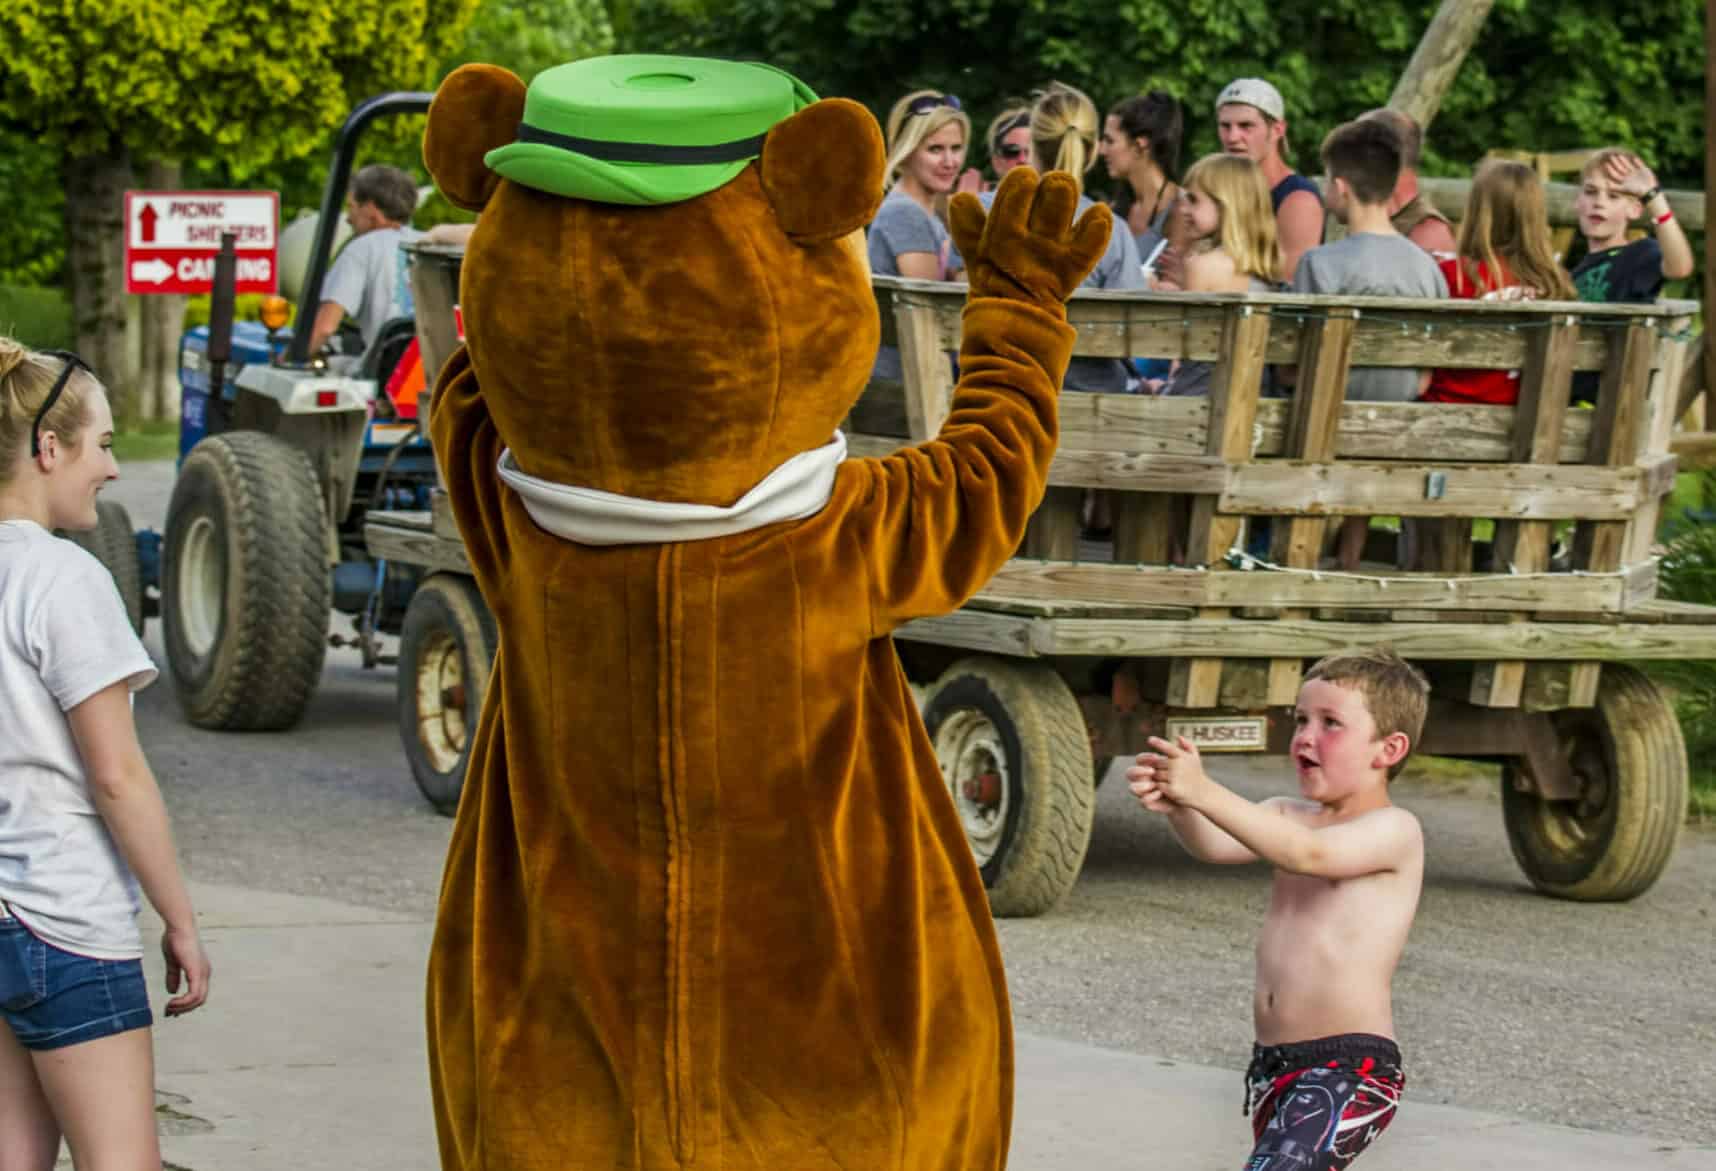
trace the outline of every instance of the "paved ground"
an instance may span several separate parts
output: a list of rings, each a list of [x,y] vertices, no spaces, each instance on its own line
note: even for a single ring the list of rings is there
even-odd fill
[[[163,1023],[156,1034],[165,1171],[419,1171],[436,1165],[419,1000],[413,995],[431,930],[426,916],[383,912],[321,900],[201,884],[193,889],[216,970],[214,999],[194,1015]],[[1023,1032],[1018,1039],[1018,1075],[1011,1166],[1026,1171],[1136,1171],[1141,1168],[1226,1171],[1242,1163],[1247,1147],[1232,1071],[1091,1047]],[[1396,1171],[1606,1171],[1623,1165],[1646,1171],[1716,1171],[1716,1151],[1633,1137],[1606,1135],[1418,1102],[1382,1138],[1361,1166]]]
[[[1546,900],[1529,892],[1509,858],[1493,784],[1479,779],[1464,793],[1459,784],[1404,785],[1399,799],[1423,819],[1431,852],[1423,905],[1397,985],[1398,1026],[1408,1058],[1413,1106],[1447,1104],[1540,1123],[1657,1136],[1665,1146],[1716,1143],[1707,1089],[1716,1077],[1716,1013],[1711,1007],[1716,938],[1716,833],[1689,831],[1674,864],[1655,889],[1630,905],[1584,906]],[[164,783],[188,868],[200,882],[337,900],[422,921],[431,913],[449,827],[415,794],[398,747],[391,670],[363,672],[350,652],[333,652],[319,693],[300,729],[285,735],[215,735],[186,727],[166,682],[141,695],[137,709],[150,757]],[[1209,1116],[1223,1135],[1238,1125],[1235,1074],[1247,1055],[1251,942],[1267,884],[1261,871],[1205,868],[1185,858],[1158,821],[1132,808],[1121,785],[1103,789],[1089,860],[1080,884],[1053,915],[1000,925],[1018,1028],[1026,1036],[1167,1062],[1222,1099]],[[157,469],[133,469],[115,490],[141,526],[165,513],[165,476]],[[1146,1097],[1111,1103],[1118,1115],[1107,1124],[1151,1152],[1137,1127],[1163,1113]],[[1235,784],[1256,795],[1276,789],[1287,777],[1268,761],[1235,764]],[[421,959],[387,971],[389,993],[415,1006]],[[1107,1058],[1082,1050],[1074,1065],[1100,1087]],[[1021,1120],[1034,1091],[1021,1084]],[[1025,1167],[1080,1164],[1019,1161]],[[150,650],[162,658],[154,625]],[[1609,1150],[1592,1136],[1588,1151]]]

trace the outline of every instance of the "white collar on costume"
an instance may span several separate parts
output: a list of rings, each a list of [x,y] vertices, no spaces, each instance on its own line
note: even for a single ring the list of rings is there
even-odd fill
[[[832,493],[836,469],[847,453],[845,434],[837,431],[830,443],[787,459],[732,505],[726,507],[635,498],[589,488],[564,485],[530,476],[519,468],[509,448],[503,449],[497,467],[502,481],[518,493],[534,522],[549,533],[585,545],[655,544],[692,541],[728,535],[814,515],[825,506]]]

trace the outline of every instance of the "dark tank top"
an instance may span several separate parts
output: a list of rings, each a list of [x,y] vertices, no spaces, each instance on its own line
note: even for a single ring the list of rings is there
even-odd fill
[[[1319,205],[1323,201],[1318,186],[1297,172],[1288,175],[1271,189],[1272,208],[1278,214],[1282,204],[1292,194],[1299,191],[1307,191],[1318,199]]]

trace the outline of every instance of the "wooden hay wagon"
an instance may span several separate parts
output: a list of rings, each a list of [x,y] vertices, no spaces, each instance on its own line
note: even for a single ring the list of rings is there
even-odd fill
[[[1435,697],[1421,752],[1502,763],[1504,817],[1515,858],[1538,889],[1578,900],[1628,899],[1647,889],[1670,860],[1687,804],[1687,760],[1672,706],[1632,662],[1716,655],[1716,609],[1656,600],[1653,543],[1661,499],[1674,484],[1670,437],[1695,305],[1497,304],[1274,295],[1088,293],[1069,303],[1079,357],[1176,357],[1217,363],[1208,399],[1063,392],[1060,443],[1046,495],[1019,554],[959,614],[914,623],[896,635],[909,673],[925,685],[924,716],[998,913],[1032,915],[1050,908],[1076,879],[1090,835],[1095,788],[1112,757],[1141,751],[1148,733],[1185,732],[1207,750],[1285,751],[1295,696],[1306,661],[1340,649],[1387,642],[1428,672]],[[854,454],[875,454],[934,435],[948,408],[963,289],[878,276],[885,339],[901,347],[904,384],[873,384],[847,422]],[[1358,365],[1519,369],[1516,407],[1345,402],[1348,368]],[[1374,527],[1358,574],[1329,572],[1322,557],[1325,529],[1344,516],[1399,517],[1420,543],[1422,572],[1395,570],[1395,534]],[[1090,489],[1110,493],[1112,541],[1081,541],[1080,508]],[[1259,397],[1269,365],[1298,367],[1292,398]],[[1571,383],[1584,370],[1601,379],[1595,409],[1569,407]]]
[[[1502,763],[1504,815],[1513,852],[1530,881],[1545,892],[1585,900],[1629,899],[1650,887],[1672,856],[1687,801],[1687,760],[1674,712],[1633,661],[1716,657],[1716,610],[1656,600],[1653,542],[1660,502],[1674,482],[1670,438],[1694,305],[1513,305],[1271,295],[1241,296],[1089,292],[1072,298],[1078,357],[1175,357],[1217,363],[1208,399],[1064,392],[1051,486],[1019,552],[960,613],[914,623],[896,634],[901,659],[921,694],[926,723],[998,914],[1041,914],[1075,882],[1089,841],[1097,786],[1112,757],[1137,752],[1153,731],[1185,732],[1207,750],[1285,751],[1297,687],[1307,661],[1342,648],[1387,642],[1430,674],[1435,694],[1421,752]],[[846,422],[853,455],[876,455],[934,435],[949,406],[963,287],[876,277],[885,341],[901,348],[904,382],[873,382]],[[492,624],[474,619],[433,631],[428,613],[413,626],[437,653],[400,652],[400,723],[415,776],[441,808],[456,796],[492,650]],[[1520,369],[1518,407],[1345,402],[1343,393],[1351,365]],[[372,554],[423,567],[449,590],[475,593],[450,515],[376,513],[366,531]],[[412,268],[425,361],[436,370],[453,348],[458,252],[416,248]],[[1394,570],[1395,534],[1373,527],[1367,563],[1353,576],[1326,571],[1319,561],[1326,527],[1348,514],[1398,518],[1420,536],[1427,571]],[[1082,541],[1080,510],[1091,489],[1109,493],[1113,540]],[[1269,365],[1297,366],[1292,398],[1261,398],[1258,387]],[[1572,377],[1589,370],[1602,379],[1595,409],[1569,407]]]

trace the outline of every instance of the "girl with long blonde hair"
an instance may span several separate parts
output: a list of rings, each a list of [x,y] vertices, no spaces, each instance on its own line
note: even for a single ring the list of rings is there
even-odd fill
[[[1494,159],[1483,164],[1475,174],[1458,235],[1455,255],[1437,257],[1452,298],[1486,300],[1578,299],[1571,280],[1556,260],[1549,228],[1543,184],[1533,167],[1517,162]],[[1520,373],[1516,370],[1437,369],[1422,397],[1425,401],[1512,404],[1518,400]]]
[[[1284,267],[1268,185],[1260,166],[1244,156],[1217,154],[1201,158],[1185,175],[1177,210],[1190,255],[1185,260],[1185,292],[1265,292],[1280,286]],[[1208,394],[1213,363],[1184,361],[1177,366],[1159,393],[1183,396]]]
[[[866,234],[867,255],[872,273],[935,281],[955,279],[964,269],[944,221],[935,213],[938,200],[945,200],[957,184],[972,126],[957,96],[934,90],[920,90],[903,96],[892,108],[886,122],[887,157],[884,184],[886,194]],[[896,381],[903,377],[897,347],[880,346],[871,376]]]

